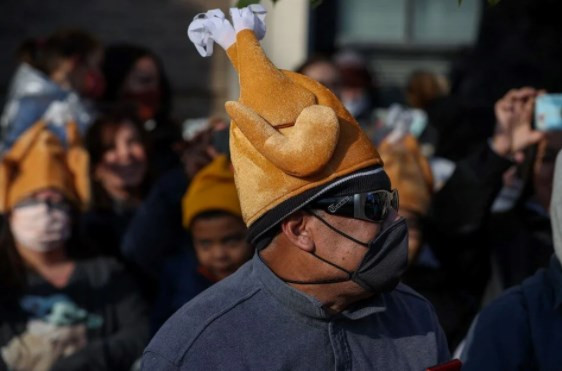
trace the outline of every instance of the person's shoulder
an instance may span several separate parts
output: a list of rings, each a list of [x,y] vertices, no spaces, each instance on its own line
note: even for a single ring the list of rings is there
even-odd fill
[[[256,296],[261,290],[261,286],[250,280],[251,268],[250,264],[246,264],[234,274],[212,286],[181,307],[159,330],[146,349],[143,359],[161,359],[166,362],[179,366],[194,343],[205,337],[208,332],[213,333],[216,329],[214,325],[219,320],[231,316],[233,321],[238,314],[236,308]]]
[[[516,286],[507,290],[482,309],[474,320],[466,337],[461,357],[467,370],[500,369],[528,369],[530,343],[531,339],[530,332],[529,312],[522,286]],[[529,282],[535,286],[536,282]]]
[[[387,311],[388,315],[398,319],[404,324],[409,323],[418,327],[422,327],[426,329],[434,329],[438,327],[438,320],[433,305],[427,299],[405,284],[400,283],[393,291],[387,294],[386,301]]]
[[[540,299],[549,290],[547,277],[545,269],[539,269],[535,274],[527,278],[519,285],[510,288],[505,291],[482,310],[479,316],[479,322],[489,319],[490,324],[505,322],[512,322],[515,320],[525,321],[529,310],[533,310]]]
[[[508,289],[482,309],[478,316],[476,324],[480,327],[483,326],[490,329],[500,327],[504,324],[511,326],[518,322],[526,322],[528,308],[525,302],[525,298],[523,286],[519,285]],[[534,289],[539,288],[539,280],[528,280],[524,284],[528,284]]]
[[[416,291],[409,286],[403,283],[399,283],[396,287],[393,292],[407,300],[413,300],[419,302],[428,302],[428,300]]]
[[[411,306],[419,306],[423,307],[432,308],[431,303],[423,296],[410,287],[403,283],[399,283],[395,289],[389,294],[394,300],[398,300],[403,302],[407,302]]]

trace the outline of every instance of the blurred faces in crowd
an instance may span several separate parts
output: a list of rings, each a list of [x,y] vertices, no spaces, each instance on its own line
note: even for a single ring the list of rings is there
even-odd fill
[[[223,279],[233,273],[244,263],[251,258],[253,250],[246,241],[246,227],[241,218],[237,216],[224,212],[216,211],[199,214],[193,221],[190,228],[193,244],[197,258],[202,269],[207,272],[216,281]]]
[[[340,71],[342,84],[340,92],[341,100],[346,108],[359,122],[363,127],[369,122],[371,112],[375,106],[376,102],[375,90],[376,80],[367,63],[363,56],[356,52],[351,50],[347,50],[336,55],[334,59],[336,65]]]
[[[445,96],[448,92],[448,83],[444,77],[425,70],[415,70],[409,77],[406,88],[406,99],[409,105],[415,108],[424,109],[433,101],[438,98]]]
[[[122,189],[138,187],[146,175],[147,165],[145,148],[141,141],[140,134],[131,121],[123,121],[115,129],[112,134],[110,128],[106,128],[102,139],[106,148],[101,162],[97,164],[95,171],[96,178],[102,182],[105,188],[113,194],[118,190]]]
[[[160,74],[155,60],[149,56],[144,56],[137,60],[131,70],[125,78],[122,88],[122,94],[124,98],[138,104],[138,112],[139,118],[143,121],[153,118],[159,110],[161,103]]]
[[[102,45],[91,35],[85,31],[74,29],[57,31],[45,39],[37,39],[24,42],[20,48],[19,53],[20,59],[45,74],[55,83],[65,89],[72,89],[84,97],[94,99],[101,97],[105,90],[105,80],[101,70],[101,64],[104,56]]]
[[[108,80],[108,87],[104,99],[105,103],[127,102],[135,106],[137,116],[147,126],[146,122],[153,119],[160,122],[168,117],[170,108],[170,91],[168,82],[161,63],[157,56],[147,49],[134,45],[124,44],[109,46],[106,50],[106,55],[104,60],[103,69],[105,75]],[[154,127],[147,127],[149,131],[154,129]]]
[[[10,215],[9,221],[11,230],[18,249],[22,253],[21,249],[25,248],[40,253],[46,253],[56,249],[63,248],[66,241],[70,236],[71,226],[71,206],[65,199],[64,195],[55,189],[43,189],[26,198],[15,205]]]
[[[226,155],[219,155],[195,175],[182,201],[183,217],[183,226],[189,230],[200,268],[200,273],[213,283],[231,274],[251,257],[253,249],[246,241],[246,227],[243,221],[231,163]]]
[[[88,133],[87,144],[91,157],[91,170],[93,180],[101,186],[112,200],[125,201],[140,197],[140,188],[147,177],[148,167],[147,147],[143,138],[143,134],[140,123],[136,117],[129,111],[125,110],[108,116],[102,117],[95,122]]]
[[[297,70],[297,72],[305,75],[317,81],[332,91],[335,95],[339,97],[341,92],[341,75],[338,68],[330,59],[322,57],[313,57],[304,62]]]

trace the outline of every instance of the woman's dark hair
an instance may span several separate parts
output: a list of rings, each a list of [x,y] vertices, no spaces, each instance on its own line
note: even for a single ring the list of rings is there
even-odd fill
[[[20,256],[16,250],[13,238],[6,215],[1,215],[0,218],[0,303],[7,301],[11,298],[16,297],[22,292],[26,285],[26,274],[24,264]]]
[[[133,105],[118,105],[108,110],[97,119],[88,130],[85,139],[85,145],[90,157],[90,174],[92,195],[91,204],[93,209],[110,209],[114,206],[111,198],[100,182],[95,180],[95,168],[103,161],[103,157],[107,149],[104,139],[106,135],[106,130],[110,130],[113,136],[118,129],[126,122],[131,123],[137,131],[147,152],[150,152],[150,146],[140,120],[135,113]],[[141,197],[148,191],[149,176],[147,174],[140,187]]]
[[[23,42],[18,49],[17,53],[19,60],[29,64],[33,67],[47,75],[49,75],[58,68],[62,59],[67,58],[74,57],[80,60],[85,60],[94,52],[102,48],[101,43],[93,36],[85,31],[77,29],[60,29],[44,39],[30,39]]]
[[[145,48],[136,45],[126,44],[108,46],[105,50],[104,59],[102,70],[107,83],[104,96],[103,101],[107,103],[115,102],[119,100],[121,91],[126,78],[133,69],[137,61],[144,57],[149,57],[154,61],[157,67],[160,78],[160,85],[161,99],[159,112],[156,113],[155,121],[168,121],[171,110],[171,92],[170,85],[161,61],[159,57],[151,51]]]

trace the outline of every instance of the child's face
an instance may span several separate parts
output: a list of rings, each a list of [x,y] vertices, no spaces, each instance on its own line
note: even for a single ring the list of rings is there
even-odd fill
[[[199,263],[219,279],[223,279],[234,272],[252,256],[252,249],[246,242],[246,228],[241,219],[230,215],[226,214],[210,218],[195,218],[190,229],[192,234],[194,246]]]

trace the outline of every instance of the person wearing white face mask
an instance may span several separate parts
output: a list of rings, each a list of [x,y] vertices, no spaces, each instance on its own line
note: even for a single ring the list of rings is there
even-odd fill
[[[36,252],[42,253],[48,252],[61,247],[70,235],[70,218],[68,205],[63,201],[52,203],[50,198],[59,198],[60,194],[46,190],[35,195],[35,198],[28,199],[27,202],[16,205],[12,212],[10,223],[12,232],[17,243],[22,245]]]
[[[40,121],[27,131],[0,161],[0,210],[4,219],[0,230],[0,369],[21,370],[88,370],[128,369],[141,352],[147,338],[146,307],[135,285],[119,264],[109,259],[75,259],[74,253],[84,249],[84,245],[72,233],[79,210],[85,207],[89,198],[87,156],[79,141],[76,124],[67,125],[68,149],[63,148],[59,141]]]

